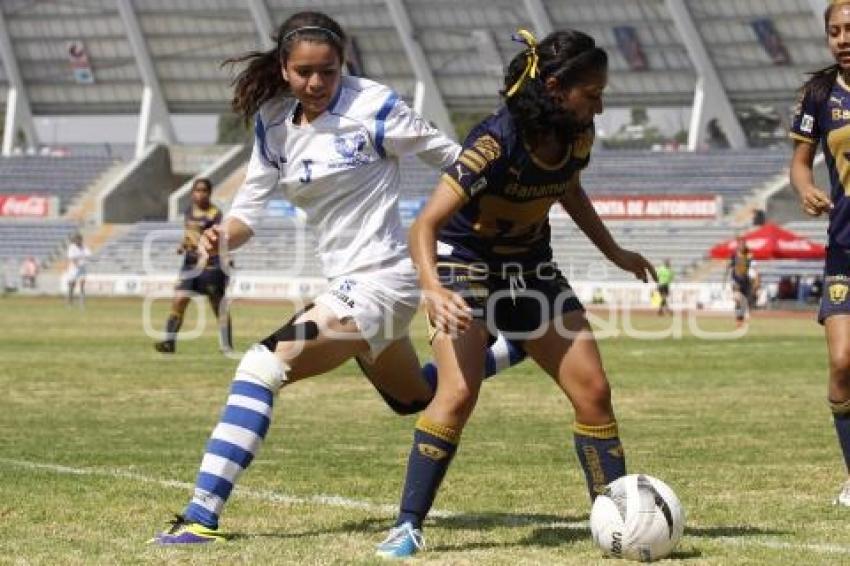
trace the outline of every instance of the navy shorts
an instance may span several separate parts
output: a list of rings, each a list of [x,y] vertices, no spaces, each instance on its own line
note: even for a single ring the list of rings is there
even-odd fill
[[[495,273],[478,264],[466,264],[452,261],[448,262],[438,262],[437,267],[441,282],[444,287],[462,295],[473,312],[473,318],[485,322],[491,334],[501,332],[508,339],[520,341],[528,338],[528,334],[539,330],[556,318],[560,319],[563,314],[584,309],[566,279],[554,263],[543,264],[536,270],[528,273],[524,271]]]
[[[224,296],[229,282],[229,278],[225,271],[219,267],[203,269],[197,276],[193,277],[184,275],[193,275],[197,272],[191,271],[181,271],[181,275],[175,289],[179,291],[192,292],[208,296],[213,299],[219,299]]]
[[[749,277],[745,276],[741,277],[739,276],[733,275],[732,279],[733,283],[733,288],[738,291],[746,297],[749,298],[751,294],[751,281]]]
[[[850,279],[850,248],[828,247],[824,273],[824,285],[818,315],[818,322],[822,324],[829,317],[835,315],[850,314]]]

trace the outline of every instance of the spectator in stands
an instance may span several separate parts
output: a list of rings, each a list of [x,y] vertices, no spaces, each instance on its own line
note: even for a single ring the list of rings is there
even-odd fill
[[[674,279],[675,275],[669,259],[665,259],[662,265],[657,268],[657,276],[658,280],[657,289],[660,299],[657,313],[661,317],[665,312],[673,314],[668,304],[668,299],[670,291],[670,286]]]
[[[197,247],[202,233],[213,226],[219,225],[222,219],[222,212],[210,201],[213,188],[211,180],[206,178],[198,178],[193,182],[190,203],[184,214],[184,234],[178,253],[184,254],[184,260],[180,272],[180,278],[175,288],[175,295],[172,301],[171,311],[165,325],[165,340],[155,343],[155,349],[162,353],[174,353],[176,348],[176,339],[183,321],[184,314],[193,294],[205,295],[218,321],[219,331],[219,349],[226,354],[232,351],[232,326],[227,302],[225,296],[229,280],[228,273],[230,266],[223,266],[218,255],[205,257],[201,262]]]
[[[753,262],[752,255],[748,248],[744,236],[739,236],[736,241],[736,248],[731,257],[724,276],[724,281],[731,276],[731,282],[735,307],[736,324],[739,327],[746,323],[749,316],[749,309],[752,299],[752,282],[750,278],[750,272]]]
[[[644,281],[656,277],[654,268],[642,255],[621,248],[607,230],[582,187],[580,175],[589,162],[594,135],[594,116],[603,112],[602,95],[608,80],[608,56],[590,36],[576,30],[554,31],[538,45],[532,33],[521,29],[517,37],[527,47],[510,62],[504,81],[504,106],[472,129],[456,162],[448,168],[410,232],[411,254],[417,267],[433,335],[432,344],[441,371],[436,395],[416,423],[398,518],[386,539],[378,547],[378,555],[395,558],[409,557],[423,547],[421,527],[456,451],[464,427],[475,406],[484,372],[478,354],[496,329],[524,337],[524,349],[565,393],[575,411],[574,442],[592,500],[610,482],[625,474],[625,462],[607,379],[593,333],[578,299],[552,259],[549,210],[559,203],[598,249],[615,265]]]
[[[21,287],[27,289],[35,289],[37,286],[37,278],[39,271],[39,266],[34,257],[32,256],[27,256],[21,264],[20,269]]]
[[[65,279],[67,283],[67,305],[73,304],[75,288],[79,286],[79,305],[81,308],[85,306],[85,287],[87,271],[87,262],[91,255],[89,248],[84,244],[82,235],[78,233],[72,237],[67,253],[68,264],[65,275]]]
[[[847,160],[850,143],[845,133],[847,126],[845,105],[850,77],[850,59],[846,56],[850,39],[850,0],[833,0],[825,10],[825,28],[828,46],[835,60],[834,64],[814,73],[801,88],[790,133],[794,143],[790,174],[791,183],[798,193],[803,211],[811,217],[829,213],[828,242],[824,273],[824,291],[818,315],[819,322],[825,326],[830,366],[829,374],[828,399],[845,465],[845,472],[850,471],[850,296],[848,282],[850,275],[850,201],[848,197]],[[818,146],[823,150],[831,186],[829,195],[815,184],[813,165]],[[839,505],[850,506],[850,477],[847,477],[835,501]]]
[[[236,78],[233,108],[239,115],[256,118],[254,147],[244,182],[222,224],[205,230],[198,248],[208,255],[225,254],[250,239],[267,203],[277,189],[304,213],[307,225],[314,229],[328,290],[244,355],[238,367],[226,406],[206,448],[192,500],[168,530],[153,539],[160,544],[204,543],[223,539],[217,530],[219,515],[240,473],[254,458],[268,429],[274,397],[284,385],[331,370],[353,357],[390,407],[401,415],[419,411],[433,398],[437,369],[430,363],[422,370],[408,334],[408,325],[418,308],[420,295],[415,271],[408,255],[398,209],[400,156],[415,155],[436,166],[449,166],[459,154],[460,147],[417,115],[390,88],[366,79],[342,75],[346,37],[338,22],[319,12],[299,12],[289,17],[278,29],[276,48],[229,60],[249,63]],[[481,355],[491,373],[520,359],[524,354],[501,340]]]

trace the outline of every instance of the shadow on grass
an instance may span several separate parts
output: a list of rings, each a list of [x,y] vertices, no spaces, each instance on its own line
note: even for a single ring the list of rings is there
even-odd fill
[[[582,534],[574,538],[589,537],[589,532],[584,523],[587,519],[587,515],[575,516],[566,516],[547,514],[485,513],[480,514],[460,514],[447,517],[438,517],[426,520],[425,528],[437,528],[484,531],[493,529],[543,525],[552,525],[538,530],[543,531],[558,529],[562,526],[564,531],[577,531]],[[367,518],[362,520],[345,522],[337,526],[324,529],[290,532],[241,533],[237,532],[226,533],[228,540],[235,540],[265,537],[287,539],[313,537],[331,534],[352,533],[373,533],[379,537],[389,530],[393,523],[393,519],[381,518]],[[491,546],[512,546],[513,544],[498,544],[490,545],[483,543],[473,547],[484,548]],[[538,544],[532,541],[527,544]]]
[[[743,525],[737,525],[733,526],[691,527],[685,527],[685,535],[688,536],[708,538],[735,537],[757,536],[768,535],[784,535],[789,534],[789,531],[785,531],[773,529],[764,529]]]

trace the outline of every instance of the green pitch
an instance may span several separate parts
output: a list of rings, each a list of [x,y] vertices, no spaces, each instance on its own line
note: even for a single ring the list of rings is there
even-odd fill
[[[0,564],[367,564],[393,518],[415,418],[394,417],[353,364],[283,390],[266,445],[240,483],[223,516],[222,528],[237,536],[228,544],[198,548],[161,549],[144,542],[186,503],[208,433],[216,421],[237,361],[219,355],[213,325],[196,341],[180,342],[175,356],[156,354],[143,330],[143,303],[136,300],[91,300],[85,311],[67,307],[58,299],[0,298]],[[697,340],[686,330],[682,339],[643,340],[626,336],[600,341],[613,390],[630,471],[656,475],[675,488],[688,513],[687,528],[672,564],[840,564],[850,552],[846,534],[850,511],[829,505],[845,475],[826,402],[826,357],[821,329],[810,319],[756,319],[746,337],[732,340]],[[557,388],[530,362],[488,381],[435,507],[440,513],[426,524],[427,551],[419,562],[463,564],[591,564],[603,562],[590,539],[586,521],[590,505],[571,441],[572,410]],[[235,304],[235,334],[240,347],[276,328],[289,312],[285,304]],[[658,330],[671,321],[644,314],[629,321],[638,330]],[[710,331],[732,330],[732,318],[699,318],[699,324]],[[413,330],[423,358],[428,353],[421,319]],[[158,329],[166,317],[167,302],[156,303],[153,322]]]

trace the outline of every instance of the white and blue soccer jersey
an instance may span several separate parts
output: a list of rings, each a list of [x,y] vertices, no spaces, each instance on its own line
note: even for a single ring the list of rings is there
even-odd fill
[[[256,117],[254,146],[245,181],[235,197],[228,215],[237,218],[254,229],[267,202],[279,187],[286,199],[305,212],[307,224],[314,230],[325,277],[330,278],[378,267],[407,257],[406,234],[402,226],[398,208],[399,190],[399,156],[415,154],[434,167],[445,167],[454,162],[460,152],[460,146],[427,123],[388,87],[365,79],[345,76],[338,91],[326,111],[306,126],[298,126],[292,122],[299,102],[292,98],[281,98],[265,103]]]

